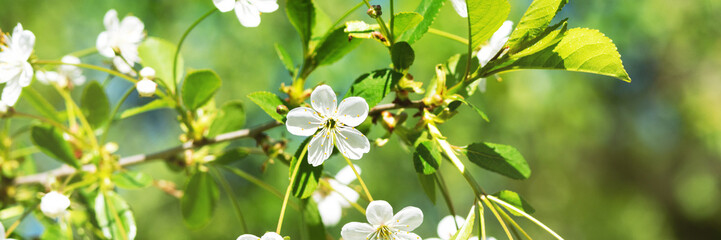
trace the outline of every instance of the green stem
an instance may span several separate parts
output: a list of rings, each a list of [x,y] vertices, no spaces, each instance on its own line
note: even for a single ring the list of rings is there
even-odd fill
[[[112,70],[93,65],[89,64],[82,64],[84,63],[78,64],[66,63],[61,61],[39,60],[37,60],[33,62],[34,64],[53,65],[66,65],[75,66],[88,69],[104,72],[127,80],[135,84],[139,80],[137,80],[122,73]]]
[[[467,17],[468,40],[467,49],[467,60],[465,72],[463,76],[464,76],[462,82],[465,82],[467,79],[470,71],[471,59],[473,49],[472,44],[473,46],[472,35],[471,20],[470,7],[466,7]],[[468,0],[464,0],[466,1],[466,6],[470,6],[470,4],[468,4]]]
[[[352,163],[345,155],[341,154],[344,158],[350,167],[353,171],[358,180],[362,187],[367,197],[370,202],[374,201],[366,185],[361,177],[355,167]]]
[[[303,149],[296,163],[296,165],[291,175],[291,178],[285,194],[280,214],[279,219],[277,224],[276,233],[280,234],[286,209],[290,194],[301,165],[302,165],[302,162],[301,162],[304,158],[308,148],[307,145],[302,147],[304,148]]]
[[[177,64],[181,48],[186,38],[193,29],[201,22],[217,10],[218,9],[214,7],[198,19],[190,26],[186,30],[181,37],[177,46],[174,56],[173,61],[172,74],[173,80],[172,78],[173,87],[172,91],[177,93]]]
[[[392,41],[390,41],[391,34],[381,16],[378,16],[375,18],[380,27],[383,34],[389,41],[392,47]],[[368,8],[372,8],[372,6],[369,2],[368,0],[363,0],[363,1],[366,5]]]
[[[135,75],[139,76],[139,74],[134,67],[134,64],[130,64],[130,62],[121,55],[123,54],[118,54],[117,56],[121,58],[125,63],[126,64],[127,64],[132,72],[136,74]]]
[[[116,105],[113,109],[109,116],[110,116],[108,122],[104,127],[103,135],[102,135],[100,143],[105,143],[105,142],[107,138],[109,129],[112,123],[115,118],[115,116],[119,110],[122,105],[133,91],[135,88],[134,86],[130,88],[129,88]]]
[[[506,221],[510,223],[513,228],[511,228],[511,229],[516,236],[516,237],[520,239],[519,233],[516,230],[520,231],[524,236],[524,237],[529,240],[533,240],[508,214],[495,204],[493,202],[493,207],[498,211],[505,220]]]
[[[504,201],[499,199],[494,196],[490,195],[489,195],[485,197],[495,202],[504,206],[505,207],[517,212],[536,224],[545,230],[556,238],[556,239],[563,240],[563,238],[541,222],[523,211]]]
[[[440,171],[437,171],[434,175],[436,178],[436,182],[437,182],[442,194],[450,213],[453,217],[457,215],[453,206],[450,195],[445,184],[445,182],[440,173]],[[455,226],[458,228],[459,230],[459,226]],[[456,225],[458,224],[457,222]]]
[[[246,233],[249,232],[247,226],[236,197],[228,182],[225,178],[220,171],[218,171],[216,167],[211,167],[213,173],[216,175],[229,198],[232,204],[237,216],[238,217],[241,224],[241,227],[242,231]]]
[[[433,28],[429,28],[428,31],[428,33],[434,34],[439,36],[447,38],[461,43],[465,45],[468,45],[469,43],[470,42],[466,39],[457,35],[450,33],[437,29]]]
[[[86,133],[88,138],[90,139],[90,144],[93,149],[101,153],[100,148],[98,143],[94,132],[91,126],[83,114],[78,114],[77,117],[80,121],[82,127]],[[73,100],[69,93],[64,91],[60,88],[58,86],[54,85],[56,89],[60,94],[67,102],[68,108],[72,108],[73,112],[74,111],[82,112],[81,111],[77,104]]]
[[[486,238],[485,219],[484,214],[484,209],[483,205],[481,201],[475,201],[478,207],[477,209],[480,220],[479,223],[479,229],[481,237],[480,239],[481,239],[485,240]]]
[[[507,236],[509,240],[513,240],[513,238],[509,230],[504,221],[500,216],[496,210],[494,208],[490,201],[487,200],[486,196],[481,196],[481,201],[482,201],[486,204],[497,219],[502,227]]]
[[[394,26],[395,19],[394,8],[394,0],[390,0],[389,4],[390,6],[390,36],[389,41],[390,39],[391,44],[395,43]]]

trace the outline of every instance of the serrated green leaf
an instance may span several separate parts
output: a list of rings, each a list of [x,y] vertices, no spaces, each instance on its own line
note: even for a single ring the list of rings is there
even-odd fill
[[[416,146],[415,151],[413,155],[413,160],[416,172],[427,175],[434,174],[439,167],[442,161],[442,157],[440,153],[440,149],[431,141],[422,141]]]
[[[215,159],[212,163],[217,164],[225,165],[234,163],[235,162],[244,158],[249,155],[249,149],[244,147],[239,147],[237,148],[231,149],[223,153]]]
[[[183,84],[182,93],[183,104],[191,110],[195,110],[206,104],[214,95],[221,85],[221,80],[215,72],[211,70],[198,70],[188,74]]]
[[[424,20],[421,14],[414,12],[399,12],[401,13],[396,13],[394,19],[393,34],[398,38],[402,37],[407,31],[415,27]]]
[[[295,168],[297,164],[301,164],[295,178],[292,189],[293,196],[303,199],[310,197],[318,186],[319,180],[322,174],[323,165],[315,167],[308,163],[308,153],[304,154],[303,158],[299,160],[300,155],[312,138],[313,136],[309,137],[300,145],[291,161],[289,169],[289,176],[292,177]]]
[[[335,29],[321,41],[315,51],[315,54],[312,59],[313,66],[327,65],[336,62],[359,45],[362,39],[354,39],[350,40],[348,37],[348,33],[344,32],[346,26],[342,26]]]
[[[279,44],[275,42],[275,49],[278,56],[281,61],[289,72],[290,75],[293,76],[296,70],[295,65],[292,59],[288,53],[286,49]]]
[[[415,55],[414,51],[410,45],[406,42],[399,42],[394,44],[391,48],[391,56],[393,65],[397,69],[408,69],[413,63],[415,59]]]
[[[555,16],[569,0],[534,0],[526,11],[509,38],[508,45],[511,51],[515,52],[519,45],[529,40],[534,39],[542,33],[550,23]]]
[[[482,143],[474,143],[466,147],[465,153],[470,161],[479,166],[488,170],[493,171],[513,179],[526,179],[530,177],[531,171],[527,163],[519,151],[513,147],[505,145],[484,142]]]
[[[104,237],[110,239],[134,239],[137,233],[137,229],[133,214],[127,203],[119,196],[115,192],[110,191],[97,194],[94,203],[95,216]]]
[[[242,101],[236,100],[234,101],[230,101],[225,103],[218,112],[215,119],[211,125],[208,131],[208,137],[212,137],[220,134],[232,131],[238,130],[244,127],[246,120],[246,116],[244,106]]]
[[[303,221],[308,235],[305,239],[326,239],[326,231],[319,212],[318,207],[315,201],[311,199],[304,199],[301,201],[302,207]]]
[[[151,177],[141,172],[131,171],[124,171],[120,172],[117,172],[112,175],[110,179],[117,186],[121,188],[128,189],[139,189],[147,187],[151,185],[153,180]]]
[[[210,174],[206,172],[199,171],[192,175],[186,186],[183,196],[181,199],[181,208],[184,221],[187,226],[194,229],[198,229],[209,223],[219,198],[219,192],[218,187]]]
[[[164,84],[172,89],[183,75],[184,64],[182,56],[178,57],[176,73],[177,79],[174,80],[172,71],[175,52],[177,48],[176,45],[163,39],[153,37],[149,37],[138,46],[138,55],[141,60],[141,64],[144,66],[153,68],[156,72],[156,77],[162,80]]]
[[[485,66],[480,71],[479,75],[486,76],[506,71],[521,69],[551,69],[573,71],[591,73],[614,77],[624,81],[630,82],[631,80],[624,68],[619,54],[615,45],[611,40],[597,30],[581,28],[575,28],[567,31],[563,37],[557,44],[550,46],[545,49],[527,56],[516,58],[512,56],[504,58],[496,63]]]
[[[311,39],[313,29],[315,24],[316,18],[315,8],[314,4],[312,0],[287,0],[285,10],[286,8],[286,13],[290,22],[295,28],[300,36],[305,50],[306,49]]]
[[[139,114],[146,112],[164,108],[172,108],[172,102],[165,99],[156,99],[144,105],[127,109],[122,112],[120,116],[121,119],[123,119]]]
[[[545,31],[540,34],[534,39],[520,43],[513,49],[509,50],[508,53],[512,58],[518,58],[533,54],[543,50],[556,44],[563,39],[567,31],[567,19],[564,19],[557,24],[552,26],[548,26]]]
[[[428,31],[444,2],[444,0],[422,0],[418,6],[415,11],[416,12],[422,14],[423,19],[415,26],[407,30],[406,33],[396,38],[399,41],[405,41],[411,44],[418,40]]]
[[[370,107],[371,108],[380,103],[385,96],[392,91],[393,88],[404,75],[390,69],[382,69],[367,73],[362,75],[356,79],[346,94],[344,98],[352,96],[356,96],[364,98]]]
[[[435,180],[436,182],[434,175],[430,175],[420,174],[419,172],[418,177],[420,183],[423,188],[424,192],[429,199],[433,204],[436,204],[436,185]]]
[[[80,170],[81,165],[77,159],[75,158],[71,148],[67,141],[63,138],[62,133],[58,131],[55,127],[38,125],[31,127],[31,140],[42,152],[49,156],[73,167]]]
[[[28,87],[23,89],[23,97],[24,101],[27,101],[43,116],[58,123],[63,122],[57,113],[58,113],[54,106],[47,101],[42,95],[32,88]]]
[[[110,111],[110,103],[106,95],[102,86],[96,81],[91,81],[85,88],[82,95],[81,102],[82,111],[86,118],[88,122],[93,128],[97,128],[103,124],[109,119]]]
[[[474,49],[490,38],[495,31],[500,28],[503,23],[507,18],[510,12],[510,3],[506,0],[466,0],[468,6],[470,27],[472,48]]]
[[[263,91],[258,91],[260,92],[255,92],[248,95],[247,97],[257,105],[271,117],[276,120],[280,122],[284,122],[285,117],[277,112],[277,107],[284,104],[280,98],[276,95],[272,93]]]
[[[536,210],[518,194],[514,192],[507,190],[503,190],[492,195],[505,202],[523,211],[528,214],[532,214]],[[506,208],[509,212],[517,216],[521,216],[523,215],[514,210],[509,208]]]
[[[475,205],[473,205],[470,210],[465,220],[466,220],[464,224],[461,227],[449,240],[466,240],[470,238],[474,226],[475,216]]]

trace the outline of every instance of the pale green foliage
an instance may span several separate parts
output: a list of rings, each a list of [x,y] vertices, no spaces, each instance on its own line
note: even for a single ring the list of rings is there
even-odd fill
[[[467,0],[468,12],[468,21],[470,25],[471,47],[474,49],[490,38],[493,34],[503,23],[507,18],[510,12],[510,3],[506,0]]]

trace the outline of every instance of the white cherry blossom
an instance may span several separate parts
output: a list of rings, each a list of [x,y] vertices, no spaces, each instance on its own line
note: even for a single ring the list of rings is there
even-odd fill
[[[245,234],[240,236],[235,240],[284,240],[282,236],[274,232],[266,232],[262,237],[258,237],[254,235],[250,234]]]
[[[222,12],[227,12],[235,9],[236,16],[242,25],[246,27],[256,27],[261,23],[260,13],[268,13],[276,11],[278,8],[277,0],[213,0],[214,5]]]
[[[362,123],[368,115],[369,107],[365,99],[358,97],[349,97],[337,104],[336,96],[330,86],[320,85],[311,94],[311,108],[303,107],[294,108],[287,114],[286,128],[292,134],[302,136],[313,136],[308,145],[308,160],[311,165],[316,166],[320,165],[332,154],[334,145],[338,148],[339,152],[350,159],[359,159],[370,150],[370,144],[367,138],[359,131],[354,128]]]
[[[30,84],[34,73],[32,66],[28,61],[33,51],[35,40],[35,35],[30,31],[24,29],[19,22],[14,29],[12,35],[4,37],[6,45],[0,46],[0,83],[6,83],[0,99],[6,106],[14,106],[19,98],[23,88]]]
[[[157,87],[157,83],[147,78],[142,79],[136,83],[136,89],[138,92],[139,96],[144,97],[150,97],[154,95]]]
[[[465,219],[459,216],[452,216],[450,215],[443,218],[439,223],[437,229],[437,233],[440,238],[428,238],[425,240],[448,240],[452,238],[456,233],[461,226],[465,223]],[[480,238],[476,236],[473,236],[468,239],[471,240],[477,240]],[[486,237],[485,240],[496,240],[495,238],[491,237]]]
[[[366,209],[366,216],[369,223],[352,222],[343,226],[341,233],[343,240],[421,240],[419,236],[411,232],[419,226],[420,226],[423,220],[423,214],[421,210],[415,207],[406,207],[394,215],[391,205],[385,201],[380,200],[371,202]]]
[[[330,187],[321,186],[314,192],[312,196],[317,205],[322,221],[325,226],[335,226],[339,222],[342,215],[342,210],[351,206],[350,202],[356,202],[359,198],[359,194],[347,185],[356,180],[356,176],[350,166],[346,166],[337,173],[334,179],[327,179],[328,184]],[[356,169],[360,175],[360,168],[355,166]]]
[[[96,43],[96,47],[101,55],[106,57],[113,58],[113,63],[120,72],[133,75],[132,68],[135,63],[140,61],[137,48],[145,36],[144,29],[144,25],[140,19],[134,16],[125,16],[122,21],[119,21],[116,10],[112,9],[105,14],[103,22],[107,31],[99,33]],[[116,50],[120,55],[116,55]]]
[[[142,78],[146,78],[153,79],[156,77],[156,72],[153,68],[149,67],[144,67],[139,73]]]
[[[42,212],[47,216],[51,218],[55,218],[63,216],[66,212],[66,210],[70,205],[70,201],[68,197],[60,193],[55,191],[51,191],[42,197],[40,207]]]
[[[62,65],[58,67],[57,71],[46,71],[40,70],[36,72],[36,77],[41,83],[47,84],[54,83],[61,87],[67,87],[71,83],[76,86],[85,83],[86,79],[82,73],[81,69],[75,66],[71,65]],[[60,60],[65,63],[77,64],[81,63],[80,59],[74,56],[67,55]]]
[[[479,63],[481,67],[485,66],[491,59],[497,55],[499,51],[501,51],[507,42],[511,33],[513,29],[513,21],[505,21],[501,27],[494,33],[488,42],[488,44],[483,46],[477,53],[476,55],[479,60]],[[485,92],[486,88],[486,78],[481,78],[473,84],[477,84],[478,88],[481,92]]]

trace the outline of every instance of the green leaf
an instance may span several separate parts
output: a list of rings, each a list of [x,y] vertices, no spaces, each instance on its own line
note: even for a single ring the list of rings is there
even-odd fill
[[[150,111],[165,108],[172,108],[173,102],[165,99],[156,99],[144,105],[124,110],[121,114],[119,118],[123,119],[139,114]]]
[[[315,201],[310,199],[304,199],[301,201],[302,207],[302,218],[306,229],[308,234],[305,239],[326,239],[326,231],[319,212],[318,207]]]
[[[490,64],[481,69],[479,75],[486,76],[502,72],[520,69],[552,69],[572,71],[591,73],[614,77],[624,81],[630,82],[631,80],[624,68],[619,54],[616,47],[611,40],[597,30],[581,28],[569,29],[559,42],[540,51],[529,55],[520,57],[508,56],[494,64]],[[553,32],[548,35],[553,36]]]
[[[466,147],[465,152],[469,160],[479,166],[488,170],[493,171],[513,179],[526,179],[530,177],[531,171],[527,163],[518,150],[510,146],[484,142],[482,143],[474,143]]]
[[[275,43],[275,49],[278,56],[281,61],[289,72],[291,76],[293,76],[296,70],[295,65],[292,59],[284,47],[283,47],[277,43]]]
[[[426,140],[421,142],[416,146],[415,151],[413,155],[413,160],[416,172],[427,175],[434,174],[440,166],[442,159],[439,148],[431,141]]]
[[[491,37],[494,32],[500,28],[503,23],[507,18],[510,12],[510,3],[506,0],[466,0],[469,12],[469,17],[468,21],[470,22],[471,39],[472,48],[474,49]]]
[[[344,30],[346,26],[342,26],[335,29],[321,41],[315,51],[315,54],[312,59],[312,65],[315,66],[326,65],[331,64],[341,59],[345,55],[350,52],[360,44],[361,39],[357,39],[349,40],[348,35]]]
[[[467,54],[457,54],[450,57],[446,62],[446,67],[448,71],[446,77],[446,86],[450,87],[464,80],[464,75],[466,70],[466,66],[468,62]],[[479,68],[479,63],[478,59],[474,56],[470,61],[471,64],[469,69],[472,72]],[[467,94],[472,96],[472,92],[468,92]],[[460,95],[466,95],[465,93]]]
[[[247,96],[249,98],[272,118],[280,122],[284,122],[285,117],[277,112],[277,107],[284,104],[280,98],[276,95],[272,93],[263,91],[261,91],[252,93]]]
[[[487,122],[491,122],[490,121],[488,117],[481,109],[467,101],[466,99],[460,98],[455,98],[455,100],[459,101],[467,105],[475,110],[481,117],[483,119]]]
[[[508,45],[510,49],[515,52],[519,45],[529,40],[534,39],[542,33],[550,23],[555,16],[569,0],[534,0],[526,11],[509,38]]]
[[[63,122],[61,118],[59,117],[58,112],[53,105],[48,102],[42,95],[32,88],[30,87],[22,89],[24,101],[28,101],[42,116],[59,123]]]
[[[554,45],[558,43],[565,35],[567,31],[567,19],[564,19],[557,24],[552,26],[548,26],[545,31],[540,34],[534,39],[520,43],[513,49],[512,49],[507,53],[514,58],[518,58],[536,53]]]
[[[147,187],[151,185],[153,180],[151,177],[141,172],[131,171],[120,171],[122,172],[117,172],[113,174],[110,178],[115,185],[121,188],[130,189],[139,189]]]
[[[298,171],[297,175],[296,175],[292,189],[293,196],[303,199],[310,197],[318,186],[320,177],[322,176],[323,165],[314,167],[308,163],[308,153],[304,154],[303,158],[299,162],[299,157],[310,141],[313,136],[309,137],[300,145],[291,161],[289,169],[289,176],[292,177],[295,168],[297,164],[301,164]]]
[[[187,226],[194,229],[198,229],[206,225],[210,220],[219,198],[219,192],[218,187],[208,172],[197,171],[196,173],[192,175],[186,186],[183,196],[181,199],[181,208],[184,221]]]
[[[225,103],[218,112],[215,118],[208,131],[208,137],[212,137],[220,134],[232,131],[238,130],[244,127],[246,120],[246,116],[243,104],[239,99],[234,101],[230,101]]]
[[[38,125],[31,127],[31,140],[42,152],[49,156],[73,167],[80,170],[81,165],[74,155],[68,142],[63,137],[61,133],[55,127]]]
[[[149,37],[138,46],[138,54],[142,65],[144,66],[153,68],[156,72],[156,77],[162,80],[164,84],[172,89],[183,75],[183,68],[184,64],[182,56],[179,56],[177,64],[176,75],[177,79],[174,80],[172,72],[174,56],[177,46],[172,43],[163,39],[153,37]]]
[[[212,163],[217,164],[225,165],[234,163],[235,162],[244,158],[249,155],[249,149],[244,147],[239,147],[227,151],[222,154],[215,159]]]
[[[367,73],[362,75],[356,79],[346,94],[344,98],[352,96],[358,96],[364,98],[370,107],[371,108],[380,103],[387,94],[391,92],[393,88],[404,75],[390,69],[382,69]]]
[[[505,202],[523,211],[528,214],[532,214],[536,210],[518,194],[514,192],[507,190],[503,190],[492,195]],[[506,208],[509,212],[517,216],[523,215],[514,210],[509,208]]]
[[[415,27],[422,22],[423,18],[421,14],[414,12],[401,12],[395,14],[393,30],[393,34],[399,38],[403,36],[406,31]]]
[[[474,229],[475,213],[475,205],[473,205],[470,210],[465,222],[457,232],[448,240],[465,240],[469,239],[472,233],[473,227]]]
[[[88,122],[93,128],[97,128],[103,124],[109,119],[110,113],[110,103],[106,95],[102,86],[96,81],[91,81],[84,89],[81,101],[82,110]]]
[[[399,41],[405,41],[411,44],[418,40],[427,32],[434,21],[437,15],[444,3],[444,0],[422,0],[418,6],[415,11],[422,14],[422,20],[418,24],[413,27],[408,29],[405,34],[401,35],[396,39]]]
[[[285,8],[286,8],[286,13],[290,22],[296,29],[299,34],[303,44],[305,50],[309,44],[312,35],[312,31],[314,27],[315,23],[315,8],[314,4],[312,0],[287,0]]]
[[[436,204],[436,182],[434,175],[417,174],[420,183],[423,188],[424,192],[429,199],[433,204]]]
[[[392,62],[396,69],[407,69],[413,64],[415,57],[414,51],[410,45],[406,42],[399,42],[394,44],[391,48],[391,54]]]
[[[136,235],[137,229],[133,214],[128,205],[123,199],[114,192],[110,191],[97,194],[94,205],[95,216],[99,226],[101,229],[104,237],[110,239],[134,239]]]
[[[182,91],[183,104],[191,110],[195,110],[207,103],[221,86],[221,80],[215,72],[211,70],[198,70],[188,74],[183,84]]]

